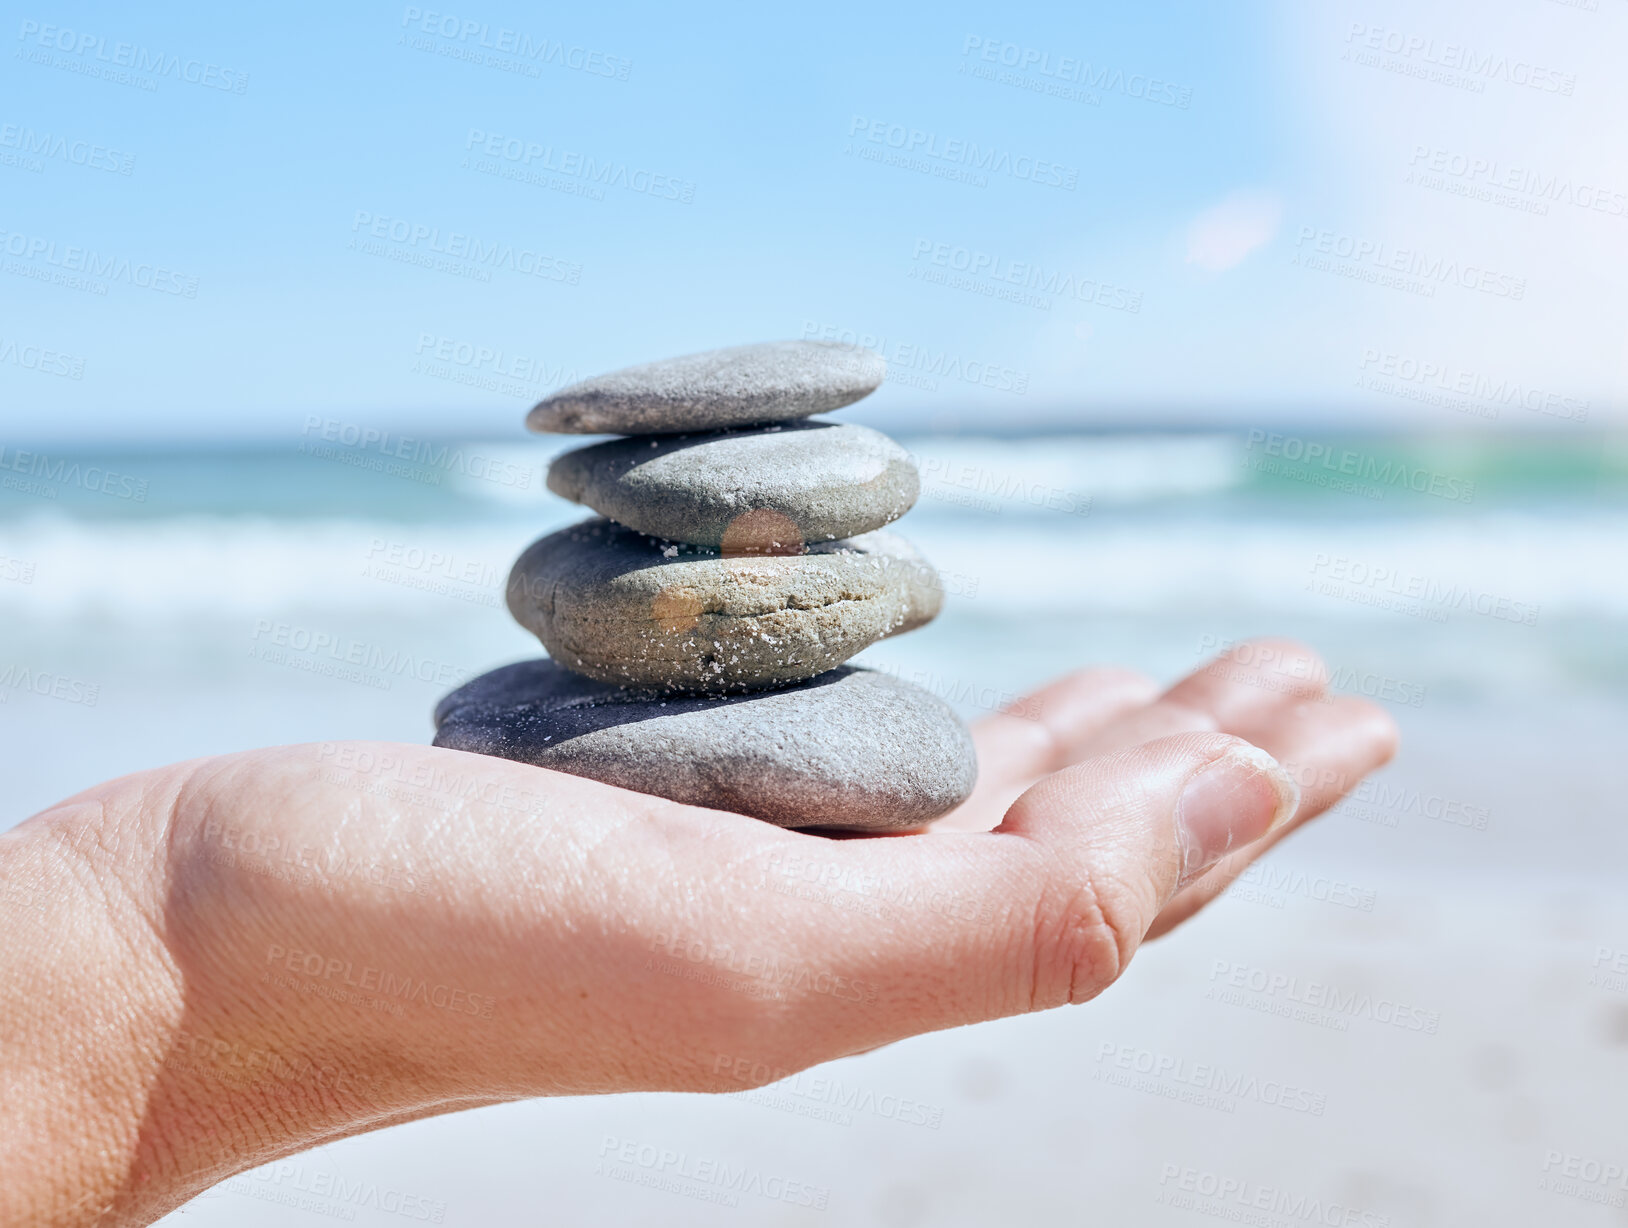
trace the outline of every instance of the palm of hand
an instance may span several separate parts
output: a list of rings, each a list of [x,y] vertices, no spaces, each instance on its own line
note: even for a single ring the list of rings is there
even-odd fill
[[[1089,999],[1116,980],[1139,943],[1186,919],[1283,834],[1327,809],[1395,751],[1392,721],[1368,702],[1325,694],[1325,670],[1308,651],[1286,643],[1247,643],[1164,692],[1127,670],[1082,670],[975,726],[981,780],[967,803],[920,834],[831,840],[510,762],[425,746],[355,743],[275,748],[187,764],[100,787],[42,817],[68,822],[78,806],[129,807],[123,831],[156,850],[151,882],[130,884],[167,975],[165,1027],[186,1058],[159,1055],[147,1104],[153,1123],[224,1114],[204,1141],[155,1124],[154,1141],[197,1185],[319,1141],[455,1108],[535,1095],[640,1090],[734,1090],[919,1033]],[[1198,824],[1230,823],[1238,847],[1196,860],[1176,816],[1193,808],[1191,782],[1242,763],[1249,771],[1206,795]],[[1271,754],[1303,789],[1291,803],[1254,762],[1240,739]],[[247,1065],[259,1074],[223,1100],[223,1067]]]

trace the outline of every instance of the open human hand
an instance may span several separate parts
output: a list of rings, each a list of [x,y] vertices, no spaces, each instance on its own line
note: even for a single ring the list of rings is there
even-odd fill
[[[981,781],[969,802],[919,834],[844,840],[781,830],[751,818],[676,804],[531,766],[425,746],[353,743],[276,747],[155,769],[89,789],[0,837],[0,1060],[8,1093],[0,1102],[0,1220],[43,1224],[146,1223],[232,1173],[329,1140],[440,1112],[532,1096],[650,1090],[733,1091],[918,1033],[1091,999],[1121,975],[1139,943],[1186,919],[1285,833],[1327,809],[1395,751],[1394,723],[1371,703],[1325,694],[1326,672],[1311,652],[1283,641],[1245,643],[1166,691],[1127,670],[1087,670],[1064,678],[976,726]]]

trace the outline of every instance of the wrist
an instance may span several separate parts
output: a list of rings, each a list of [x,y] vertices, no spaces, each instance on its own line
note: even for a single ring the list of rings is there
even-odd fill
[[[369,1076],[342,1043],[254,986],[253,939],[239,939],[238,918],[219,904],[234,897],[230,872],[198,853],[195,784],[213,765],[208,761],[123,778],[47,810],[0,838],[0,935],[0,1001],[6,1003],[0,1062],[17,1091],[0,1104],[0,1222],[53,1225],[149,1223],[228,1175],[349,1131],[359,1122],[390,1117],[377,1096],[383,1079]]]
[[[149,891],[157,844],[156,808],[144,798],[164,791],[163,772],[108,784],[43,812],[0,838],[0,917],[0,997],[6,1024],[0,1031],[0,1060],[11,1089],[0,1104],[6,1146],[0,1153],[0,1220],[54,1225],[123,1220],[138,1185],[166,1185],[171,1160],[168,1140],[154,1126],[152,1092],[161,1080],[166,1037],[182,1010],[182,990],[166,952]]]

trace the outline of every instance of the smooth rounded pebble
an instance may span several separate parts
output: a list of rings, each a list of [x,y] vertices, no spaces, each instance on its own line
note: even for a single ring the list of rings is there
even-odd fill
[[[437,708],[435,745],[526,762],[679,802],[751,815],[780,826],[872,831],[912,829],[952,809],[970,794],[978,771],[971,735],[951,708],[934,694],[887,674],[845,666],[788,689],[724,698],[653,698],[582,678],[545,659],[507,665],[480,677],[446,696]]]
[[[702,431],[793,420],[846,406],[869,394],[884,380],[886,362],[879,354],[856,346],[820,341],[781,341],[721,349],[634,366],[574,384],[544,399],[527,414],[526,426],[535,432],[630,434]]]
[[[836,540],[876,530],[908,512],[919,494],[919,475],[908,451],[885,435],[862,426],[824,422],[798,422],[740,433],[623,438],[574,450],[556,457],[548,473],[548,489],[639,532],[675,541],[755,553],[791,553],[808,543]]]
[[[883,531],[811,546],[807,552],[790,556],[728,555],[716,549],[665,543],[597,517],[535,541],[516,561],[508,582],[507,603],[513,617],[537,636],[558,663],[597,680],[674,692],[715,693],[766,688],[806,679],[830,669],[879,639],[924,625],[939,612],[944,594],[937,574],[906,541]]]

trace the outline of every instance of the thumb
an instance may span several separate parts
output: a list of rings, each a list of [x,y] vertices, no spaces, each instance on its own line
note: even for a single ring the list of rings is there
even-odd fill
[[[1299,804],[1299,788],[1270,754],[1241,739],[1211,732],[1167,737],[1081,763],[1042,780],[1017,799],[996,831],[1037,845],[1046,855],[1041,897],[1036,908],[1034,1009],[1087,1000],[1117,979],[1161,910],[1177,890],[1234,850],[1257,841],[1292,818]]]
[[[901,1037],[1091,999],[1118,978],[1162,908],[1180,886],[1231,850],[1259,839],[1294,814],[1298,791],[1275,759],[1241,739],[1212,732],[1172,736],[1073,765],[1036,784],[1018,799],[994,833],[939,833],[896,839],[840,842],[845,874],[886,886],[889,898],[921,904],[866,918],[804,915],[795,930],[818,949],[818,956],[866,986],[868,1008],[842,1007],[832,999],[802,1001],[796,1017],[838,1053],[850,1053]]]

